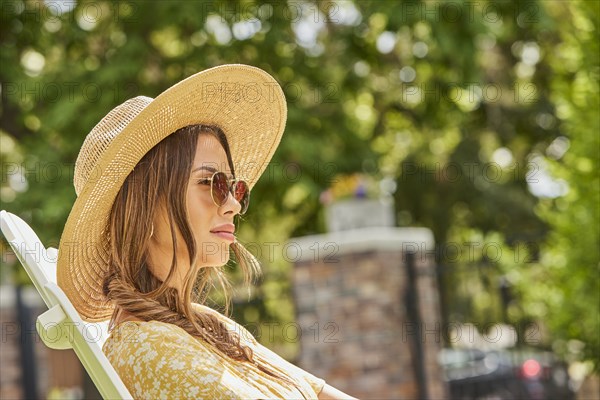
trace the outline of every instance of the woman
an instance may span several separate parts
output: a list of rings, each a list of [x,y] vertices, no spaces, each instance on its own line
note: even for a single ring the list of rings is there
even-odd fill
[[[107,356],[134,398],[237,398],[242,399],[281,398],[309,398],[330,399],[351,397],[288,362],[258,343],[247,330],[220,313],[204,305],[210,284],[215,279],[226,287],[222,266],[228,262],[231,250],[249,283],[259,271],[258,261],[235,239],[235,216],[243,214],[249,206],[250,191],[268,164],[282,136],[287,112],[283,93],[275,80],[261,69],[243,65],[227,65],[200,72],[168,89],[156,98],[136,97],[115,108],[96,125],[84,142],[76,162],[74,180],[77,197],[61,239],[58,264],[58,282],[85,320],[98,321],[111,318],[112,333],[103,347]]]

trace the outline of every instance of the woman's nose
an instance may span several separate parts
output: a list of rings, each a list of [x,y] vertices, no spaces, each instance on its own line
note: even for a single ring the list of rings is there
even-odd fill
[[[222,207],[223,213],[233,212],[235,214],[239,214],[241,210],[242,206],[241,205],[235,198],[230,189],[228,193],[226,200]]]

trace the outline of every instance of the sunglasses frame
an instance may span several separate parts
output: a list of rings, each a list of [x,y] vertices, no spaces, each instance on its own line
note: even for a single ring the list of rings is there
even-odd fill
[[[210,178],[203,178],[202,181],[210,181],[210,191],[211,197],[215,205],[219,207],[223,205],[227,200],[230,194],[234,197],[234,198],[242,207],[239,213],[241,215],[245,214],[249,206],[250,198],[250,189],[248,184],[245,179],[239,178],[229,179],[225,173],[221,171],[214,172]],[[214,194],[215,191],[214,186],[214,179],[217,174],[221,174],[225,175],[228,187],[228,193],[226,198],[221,205],[216,200]],[[235,199],[234,191],[234,187],[238,182],[242,182],[246,185],[247,191],[247,199],[245,209],[243,204],[239,200]]]

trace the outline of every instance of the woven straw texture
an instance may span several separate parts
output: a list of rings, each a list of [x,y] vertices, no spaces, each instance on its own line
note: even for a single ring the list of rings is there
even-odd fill
[[[246,179],[251,190],[265,170],[279,143],[285,127],[287,112],[284,94],[276,81],[266,72],[251,66],[233,64],[213,68],[200,72],[172,86],[154,99],[140,96],[129,100],[109,112],[92,130],[84,141],[75,165],[74,184],[77,197],[66,224],[60,241],[57,271],[58,284],[62,288],[84,320],[94,322],[109,319],[114,307],[102,294],[102,281],[108,266],[108,244],[105,235],[109,212],[116,196],[125,179],[142,157],[165,137],[182,127],[193,124],[209,124],[219,126],[227,135],[237,176]]]

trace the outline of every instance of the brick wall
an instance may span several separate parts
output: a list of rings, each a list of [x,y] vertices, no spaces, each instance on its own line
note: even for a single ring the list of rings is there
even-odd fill
[[[324,379],[333,386],[361,399],[378,398],[416,399],[420,396],[416,372],[417,350],[413,341],[420,338],[423,348],[422,360],[425,372],[426,391],[429,398],[442,399],[448,397],[441,371],[437,363],[437,354],[443,345],[433,332],[424,332],[416,338],[416,325],[409,318],[405,297],[408,283],[405,252],[409,249],[416,249],[415,265],[419,312],[422,323],[428,328],[440,324],[439,303],[433,260],[430,254],[433,244],[431,232],[421,228],[364,228],[364,229],[291,239],[289,243],[301,250],[295,262],[293,285],[297,319],[302,330],[299,366]]]

